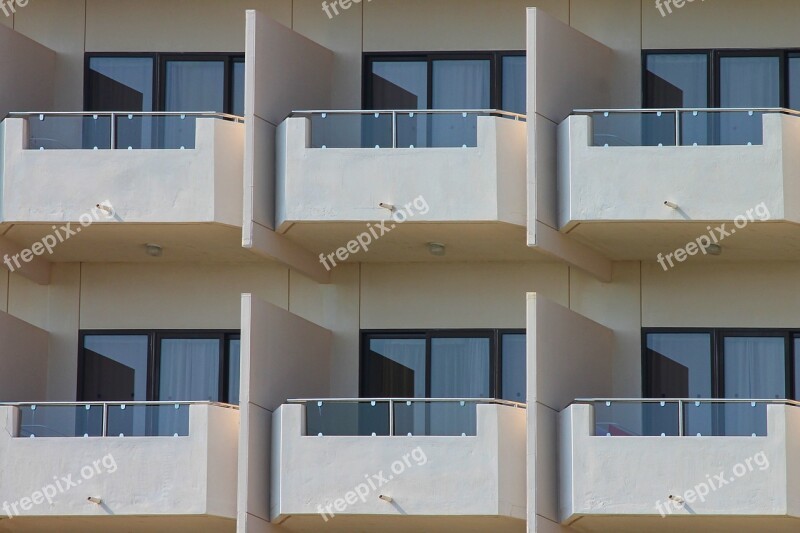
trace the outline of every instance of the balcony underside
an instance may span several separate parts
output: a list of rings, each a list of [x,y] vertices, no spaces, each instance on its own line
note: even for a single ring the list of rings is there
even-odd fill
[[[570,236],[616,261],[634,260],[655,261],[659,253],[666,255],[709,233],[708,227],[716,228],[725,223],[725,231],[737,230],[719,242],[722,247],[722,254],[718,256],[704,256],[700,253],[687,259],[682,263],[675,262],[676,265],[684,264],[747,261],[800,261],[800,225],[790,222],[763,222],[751,223],[738,230],[732,222],[685,221],[673,222],[631,222],[587,222],[579,224],[569,231]]]
[[[416,531],[430,533],[523,533],[526,529],[525,521],[504,517],[473,516],[433,517],[418,516],[354,515],[335,516],[325,523],[320,515],[302,516],[293,515],[279,525],[287,532],[298,533],[316,533],[322,530],[333,533],[351,533],[357,531],[379,531],[383,533],[406,533]]]
[[[651,533],[699,532],[708,533],[748,533],[758,531],[777,533],[785,533],[796,532],[800,526],[800,519],[785,517],[720,517],[698,516],[672,516],[664,518],[657,516],[627,516],[623,517],[611,516],[584,516],[571,523],[570,527],[580,532],[593,533],[640,533],[644,531]]]
[[[0,518],[0,532],[39,533],[144,533],[156,531],[168,531],[172,533],[195,533],[199,531],[211,533],[233,533],[236,529],[236,521],[232,519],[206,516],[130,516],[120,517],[116,516],[100,517],[16,517],[11,520],[4,516]]]
[[[46,253],[42,257],[49,262],[141,262],[148,261],[171,262],[209,261],[232,262],[259,261],[258,257],[242,247],[242,233],[240,228],[216,224],[176,224],[98,223],[87,227],[54,247],[52,255]],[[18,245],[21,249],[30,248],[32,244],[54,234],[53,224],[0,224],[0,232],[6,232],[4,236]],[[145,252],[146,243],[155,243],[163,247],[163,256],[158,258],[149,257]],[[71,223],[72,232],[81,226],[77,223]],[[58,223],[55,227],[60,228],[66,224]],[[60,230],[61,236],[66,232]]]
[[[366,262],[414,262],[447,261],[510,261],[553,260],[550,256],[527,246],[526,231],[524,227],[503,223],[434,223],[409,221],[396,227],[370,244],[367,252],[360,251],[352,257],[351,261]],[[296,223],[284,234],[316,255],[332,253],[368,229],[365,222],[328,222],[324,223]],[[446,256],[433,258],[426,245],[431,242],[443,243],[446,247]],[[386,227],[394,223],[390,219]]]

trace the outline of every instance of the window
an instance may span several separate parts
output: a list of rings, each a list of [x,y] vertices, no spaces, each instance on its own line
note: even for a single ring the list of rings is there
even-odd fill
[[[644,396],[655,398],[718,398],[741,399],[780,399],[797,398],[800,393],[800,372],[798,368],[800,353],[800,330],[728,330],[720,329],[699,331],[651,330],[645,331],[643,340]]]
[[[523,52],[477,52],[472,53],[402,54],[370,54],[365,57],[365,76],[364,109],[502,109],[525,114],[526,91],[525,86],[525,57]]]
[[[79,373],[78,396],[80,401],[216,401],[238,404],[239,394],[240,339],[237,332],[165,332],[161,331],[127,332],[99,331],[81,333],[81,347],[79,359]]]
[[[86,72],[85,109],[89,111],[179,111],[194,112],[211,111],[238,114],[243,114],[244,102],[244,59],[242,55],[219,54],[93,54],[87,54]]]
[[[361,380],[361,396],[370,398],[501,398],[521,402],[525,402],[525,336],[524,332],[489,330],[465,331],[456,330],[402,332],[364,332],[362,340]]]

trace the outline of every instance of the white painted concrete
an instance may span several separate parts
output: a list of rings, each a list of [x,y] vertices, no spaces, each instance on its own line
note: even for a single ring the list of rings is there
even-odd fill
[[[477,406],[477,437],[327,437],[305,436],[305,408],[297,403],[280,406],[273,419],[272,521],[282,521],[294,515],[317,515],[319,505],[325,507],[366,481],[365,477],[384,473],[387,482],[352,504],[336,515],[504,516],[525,520],[525,409],[487,404]],[[421,450],[409,458],[410,466],[403,462],[403,472],[393,474],[392,465],[417,448]],[[379,499],[381,494],[394,498],[392,503]]]
[[[204,404],[190,406],[189,437],[15,438],[18,413],[17,407],[0,406],[0,502],[17,502],[54,482],[54,476],[60,478],[70,476],[81,483],[58,493],[50,504],[46,501],[25,510],[20,507],[20,516],[63,516],[210,515],[231,518],[236,517],[236,469],[239,416],[238,410]],[[105,464],[100,463],[100,471],[85,479],[80,470],[108,457]],[[102,505],[97,505],[87,501],[89,496],[102,498]]]
[[[53,106],[55,52],[4,25],[0,25],[0,50],[6,51],[0,57],[0,118],[10,112],[37,111],[50,111]]]
[[[177,150],[26,150],[26,124],[24,119],[8,118],[0,126],[5,131],[2,166],[2,220],[9,222],[76,222],[81,215],[89,212],[98,203],[108,201],[114,206],[119,222],[212,222],[239,227],[242,222],[243,135],[245,125],[209,118],[197,119],[196,149]]]
[[[378,206],[381,202],[394,205],[399,209],[421,195],[430,207],[427,213],[411,208],[411,222],[504,222],[524,226],[526,222],[525,191],[525,123],[498,117],[478,117],[478,140],[476,148],[320,149],[309,148],[310,120],[298,117],[284,120],[278,131],[277,228],[285,231],[292,223],[315,222],[377,221],[387,218],[388,211]]]
[[[41,401],[46,399],[48,350],[50,337],[48,332],[4,312],[0,312],[0,372],[0,402]]]
[[[675,515],[713,516],[797,516],[798,485],[793,474],[800,458],[794,438],[800,428],[800,409],[792,406],[768,405],[768,437],[593,437],[593,408],[589,405],[572,405],[560,413],[559,420],[561,478],[559,515],[562,522],[570,523],[583,516],[661,516],[656,507],[657,502],[666,503],[670,494],[684,495],[687,491],[721,473],[731,482],[709,492],[704,501],[687,502],[686,508],[674,511]],[[744,463],[762,452],[767,459],[751,460],[752,470]],[[743,473],[738,464],[744,464],[747,471]]]
[[[559,125],[559,225],[562,230],[569,229],[582,222],[601,221],[729,221],[764,202],[773,220],[800,221],[800,187],[796,184],[800,171],[795,146],[800,138],[800,118],[778,114],[768,114],[763,117],[764,144],[755,146],[591,147],[591,119],[587,116],[571,116]],[[665,200],[678,204],[679,210],[664,205]]]

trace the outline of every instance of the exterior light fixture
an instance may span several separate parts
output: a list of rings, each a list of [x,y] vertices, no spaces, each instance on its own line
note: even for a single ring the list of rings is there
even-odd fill
[[[91,496],[87,498],[88,501],[94,504],[98,505],[102,504],[102,499],[98,497],[95,497]]]
[[[711,255],[718,256],[722,254],[722,249],[720,245],[718,244],[709,244],[705,249],[706,252]]]
[[[161,257],[163,253],[163,250],[161,246],[156,244],[149,243],[145,245],[146,253],[152,257]]]
[[[382,208],[389,210],[390,212],[394,212],[397,208],[392,204],[381,202],[377,205]]]
[[[386,502],[391,503],[393,502],[393,498],[389,496],[385,495],[379,495],[379,499],[386,501]]]
[[[435,242],[428,243],[428,248],[431,255],[438,256],[444,256],[446,253],[446,248],[444,244]]]
[[[665,200],[664,205],[672,209],[678,209],[679,206],[675,203],[670,201],[666,201]]]

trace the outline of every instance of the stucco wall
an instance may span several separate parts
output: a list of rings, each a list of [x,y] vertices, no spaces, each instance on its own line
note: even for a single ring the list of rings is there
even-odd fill
[[[43,401],[46,397],[48,349],[50,338],[48,332],[4,312],[0,312],[0,402],[27,401]]]
[[[0,115],[0,119],[10,112],[35,111],[47,111],[52,109],[53,103],[54,80],[53,75],[56,58],[55,52],[25,36],[3,25],[0,25],[0,50],[4,51],[0,56]]]

